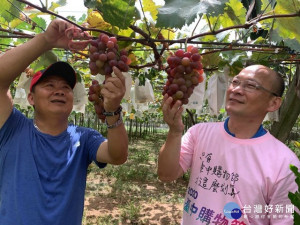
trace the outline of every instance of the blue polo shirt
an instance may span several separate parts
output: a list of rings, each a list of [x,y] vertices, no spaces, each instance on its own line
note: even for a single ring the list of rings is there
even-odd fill
[[[62,133],[56,136],[40,133],[33,125],[33,121],[27,118],[20,112],[14,108],[13,111],[8,119],[0,130],[0,225],[81,225],[84,206],[84,196],[86,184],[87,168],[92,161],[96,161],[96,155],[98,148],[105,138],[95,130],[71,125]],[[106,164],[100,163],[96,163],[100,168],[105,167]]]

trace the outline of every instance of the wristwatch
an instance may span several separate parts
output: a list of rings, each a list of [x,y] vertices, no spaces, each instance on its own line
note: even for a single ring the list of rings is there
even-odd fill
[[[120,114],[118,119],[115,123],[110,125],[107,123],[107,119],[105,117],[105,123],[108,129],[114,128],[117,127],[123,123],[123,121],[122,114]]]
[[[104,111],[103,114],[103,115],[107,116],[111,116],[118,115],[122,112],[122,108],[120,105],[119,108],[114,112],[108,112]]]

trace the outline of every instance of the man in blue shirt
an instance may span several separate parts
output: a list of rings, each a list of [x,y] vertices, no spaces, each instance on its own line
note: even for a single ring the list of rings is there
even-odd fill
[[[106,121],[108,128],[107,139],[95,130],[68,124],[68,118],[73,108],[73,89],[76,83],[76,74],[72,67],[64,62],[58,62],[51,65],[43,71],[37,72],[32,79],[28,101],[33,106],[35,111],[33,120],[27,118],[13,106],[9,88],[12,82],[35,60],[42,54],[53,48],[68,48],[69,40],[65,34],[65,30],[73,26],[63,20],[53,20],[45,32],[37,35],[26,43],[12,49],[1,56],[0,65],[0,100],[1,104],[0,111],[0,225],[81,225],[84,205],[84,196],[88,166],[93,161],[102,169],[107,163],[119,165],[127,161],[128,147],[128,137],[121,116],[120,103],[125,93],[125,80],[123,75],[118,69],[114,68],[115,77],[109,77],[101,91],[103,98],[101,106],[108,114]]]

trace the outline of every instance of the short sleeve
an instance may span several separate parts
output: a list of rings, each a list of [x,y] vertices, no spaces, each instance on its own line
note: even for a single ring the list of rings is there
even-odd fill
[[[107,164],[105,163],[98,162],[96,158],[97,156],[97,152],[100,146],[103,142],[107,140],[107,139],[100,134],[100,133],[95,130],[91,129],[88,129],[88,132],[86,146],[88,150],[89,160],[90,162],[94,161],[96,165],[100,168],[104,168]]]

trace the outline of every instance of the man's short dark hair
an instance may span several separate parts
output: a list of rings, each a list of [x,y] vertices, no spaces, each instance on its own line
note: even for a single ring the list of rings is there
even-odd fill
[[[275,88],[274,92],[280,97],[282,97],[285,89],[285,83],[283,77],[283,75],[276,71],[275,70],[276,77],[275,75],[274,90]]]

